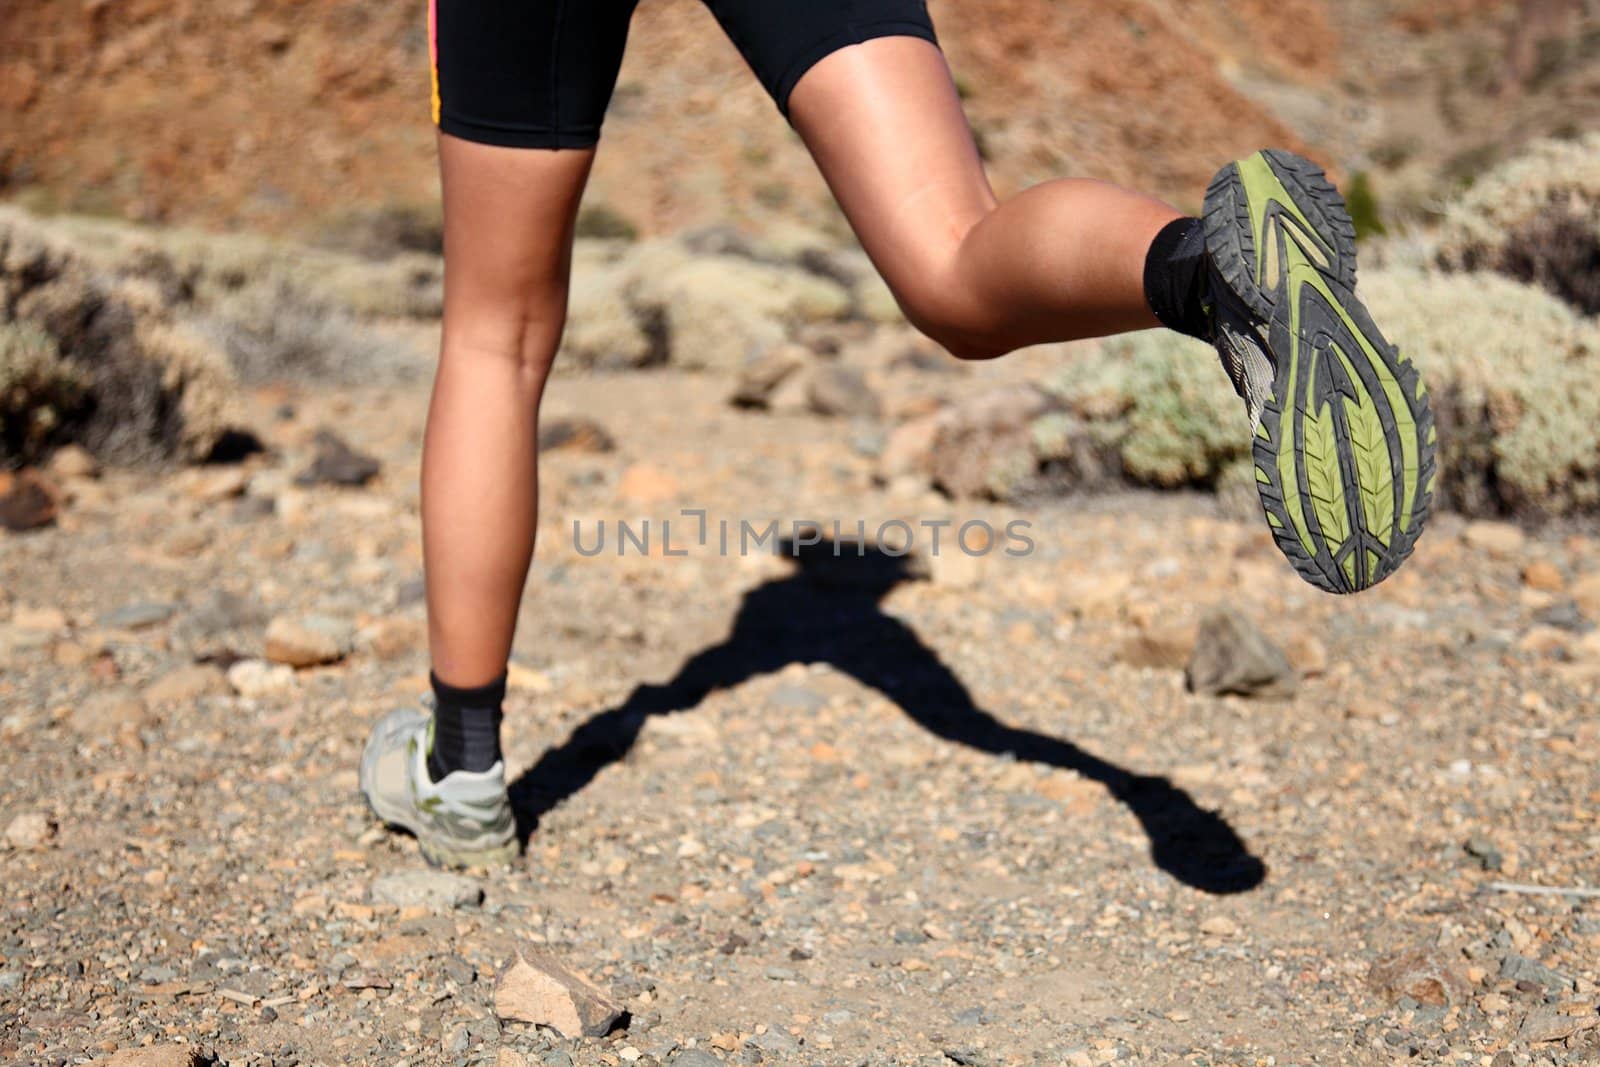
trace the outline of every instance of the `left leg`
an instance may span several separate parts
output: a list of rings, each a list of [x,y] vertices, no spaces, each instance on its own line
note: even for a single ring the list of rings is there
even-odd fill
[[[1143,274],[1153,239],[1181,213],[1158,200],[1102,182],[1074,179],[1050,181],[999,203],[990,188],[945,60],[936,45],[912,36],[884,36],[827,54],[800,78],[788,99],[790,116],[864,246],[914,325],[963,358],[988,358],[1028,345],[1097,336],[1160,325],[1146,302]]]
[[[987,182],[951,77],[918,3],[907,0],[854,0],[842,9],[814,0],[807,4],[758,5],[837,20],[844,28],[789,86],[779,78],[774,96],[810,149],[858,235],[911,321],[960,358],[989,358],[1025,346],[1165,325],[1214,344],[1247,409],[1257,485],[1276,543],[1305,579],[1330,592],[1357,592],[1381,581],[1410,554],[1429,510],[1435,445],[1431,413],[1415,368],[1383,337],[1355,292],[1355,232],[1342,198],[1314,164],[1288,153],[1266,150],[1222,168],[1207,191],[1205,219],[1187,219],[1161,202],[1108,184],[1075,180],[1051,181],[999,203]],[[871,3],[883,21],[862,22],[861,5]],[[731,15],[749,5],[711,0]],[[759,74],[766,53],[748,48]]]

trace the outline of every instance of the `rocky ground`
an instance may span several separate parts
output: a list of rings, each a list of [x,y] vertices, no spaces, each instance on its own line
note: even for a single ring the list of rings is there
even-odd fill
[[[918,483],[878,478],[883,435],[874,420],[735,409],[720,379],[665,369],[559,379],[545,417],[594,416],[607,433],[575,432],[545,462],[543,540],[518,640],[507,736],[529,848],[517,867],[455,880],[427,871],[413,842],[378,828],[356,794],[356,755],[373,720],[423,691],[426,663],[415,482],[425,387],[254,389],[247,409],[266,450],[241,463],[162,474],[104,471],[68,450],[50,473],[67,497],[53,526],[0,537],[0,831],[0,1058],[8,1062],[440,1063],[1241,1064],[1437,1062],[1496,1066],[1600,1061],[1600,899],[1570,891],[1599,885],[1600,540],[1591,526],[1533,531],[1439,515],[1407,569],[1368,596],[1335,600],[1299,582],[1265,532],[1204,496],[1113,495],[993,505],[952,503]],[[1032,554],[886,556],[792,559],[688,544],[687,556],[665,555],[658,524],[689,506],[722,520],[936,520],[1027,521]],[[536,949],[587,975],[626,1012],[607,1036],[574,1038],[496,1016],[496,980]],[[1026,357],[941,378],[945,391],[1038,370]],[[617,519],[656,519],[650,553],[616,554]],[[613,540],[591,559],[574,544],[573,520],[590,548],[604,519]],[[1253,663],[1223,656],[1264,636]],[[358,455],[330,447],[331,427]]]

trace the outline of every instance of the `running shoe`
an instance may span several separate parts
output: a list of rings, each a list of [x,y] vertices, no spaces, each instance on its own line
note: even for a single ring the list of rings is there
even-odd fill
[[[424,857],[432,864],[449,867],[499,866],[515,859],[518,847],[514,816],[507,793],[503,761],[480,773],[455,770],[436,783],[431,781],[426,764],[431,744],[432,717],[422,709],[406,708],[391,712],[374,726],[360,761],[360,787],[374,814],[386,824],[408,831],[417,838]]]
[[[1355,230],[1342,198],[1323,172],[1310,161],[1284,151],[1266,150],[1222,168],[1207,190],[1203,223],[1209,268],[1208,293],[1215,345],[1251,419],[1256,486],[1277,544],[1303,578],[1330,593],[1354,593],[1372,587],[1395,571],[1412,551],[1428,515],[1436,468],[1436,430],[1424,387],[1412,362],[1387,341],[1356,294]]]

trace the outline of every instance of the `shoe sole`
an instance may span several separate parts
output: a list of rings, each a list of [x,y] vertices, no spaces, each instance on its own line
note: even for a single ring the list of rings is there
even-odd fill
[[[1265,341],[1277,365],[1274,384],[1252,444],[1258,493],[1277,544],[1301,576],[1324,591],[1343,594],[1369,589],[1393,573],[1412,552],[1430,511],[1436,464],[1436,430],[1425,389],[1413,364],[1385,339],[1356,293],[1355,231],[1341,195],[1314,163],[1284,151],[1268,150],[1224,167],[1206,193],[1204,225],[1208,252],[1227,286],[1267,324]]]

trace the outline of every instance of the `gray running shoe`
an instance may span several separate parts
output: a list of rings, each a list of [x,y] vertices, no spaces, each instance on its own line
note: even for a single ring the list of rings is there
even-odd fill
[[[426,764],[430,745],[431,716],[417,708],[394,710],[376,724],[363,751],[359,775],[360,786],[371,809],[385,824],[408,831],[416,837],[426,860],[436,865],[452,867],[495,866],[513,861],[518,851],[515,820],[507,793],[504,764],[499,761],[486,772],[453,771],[437,784],[430,780]]]

